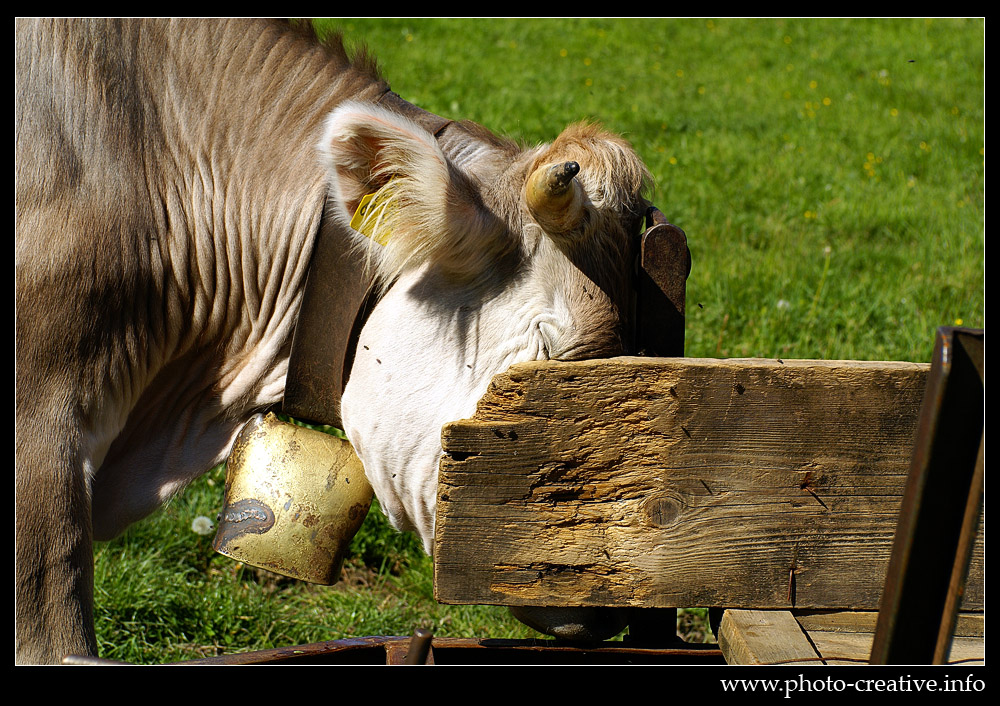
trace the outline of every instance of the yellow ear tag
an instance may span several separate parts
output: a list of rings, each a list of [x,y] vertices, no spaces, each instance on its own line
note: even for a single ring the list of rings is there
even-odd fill
[[[381,245],[385,247],[392,233],[387,229],[382,229],[377,238],[375,234],[378,226],[385,215],[386,209],[389,204],[387,194],[384,189],[377,192],[363,196],[350,222],[350,227]]]

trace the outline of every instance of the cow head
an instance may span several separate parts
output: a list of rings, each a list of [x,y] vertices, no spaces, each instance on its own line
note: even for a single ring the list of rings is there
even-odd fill
[[[330,174],[334,215],[349,224],[365,197],[372,196],[365,216],[354,220],[359,248],[363,246],[385,292],[361,333],[342,406],[345,430],[362,459],[384,510],[397,529],[418,531],[428,552],[432,546],[438,462],[441,456],[440,431],[443,424],[470,416],[493,376],[519,361],[546,359],[565,360],[619,355],[626,351],[628,291],[635,233],[641,225],[648,172],[626,142],[589,124],[570,126],[551,144],[524,151],[471,124],[452,125],[441,140],[406,118],[369,104],[343,104],[330,116],[321,146]]]
[[[361,332],[341,408],[346,433],[360,455],[381,505],[397,529],[418,531],[428,552],[432,550],[442,425],[472,415],[493,376],[517,362],[545,359],[566,360],[619,355],[627,351],[630,274],[634,265],[634,243],[646,204],[642,196],[649,172],[623,140],[587,123],[570,127],[551,144],[524,150],[471,124],[452,124],[440,139],[400,116],[368,105],[347,104],[331,115],[321,146],[330,173],[332,205],[345,224],[354,217],[363,198],[373,194],[364,217],[355,217],[358,244],[367,254],[385,293]]]

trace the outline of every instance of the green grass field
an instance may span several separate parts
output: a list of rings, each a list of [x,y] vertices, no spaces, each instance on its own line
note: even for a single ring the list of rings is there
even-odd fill
[[[441,115],[471,119],[529,144],[552,139],[567,123],[589,118],[627,136],[656,177],[655,204],[687,234],[694,264],[688,284],[687,356],[930,361],[935,328],[944,325],[984,326],[985,280],[984,195],[984,22],[980,20],[704,20],[449,20],[351,19],[321,23],[371,47],[397,93]],[[439,606],[433,601],[431,565],[412,538],[395,534],[373,512],[358,538],[344,581],[335,587],[314,587],[255,571],[211,552],[210,539],[190,530],[197,514],[214,518],[221,505],[223,473],[217,468],[155,516],[97,550],[97,628],[104,657],[148,663],[360,635],[407,634],[420,625],[441,636],[535,636],[497,608]]]

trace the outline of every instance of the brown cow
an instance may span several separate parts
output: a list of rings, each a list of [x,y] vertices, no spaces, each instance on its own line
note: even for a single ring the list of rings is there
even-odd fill
[[[94,654],[92,541],[112,538],[225,456],[239,428],[251,415],[282,400],[292,332],[316,238],[342,238],[344,254],[331,277],[343,286],[345,301],[357,300],[369,280],[393,282],[362,331],[343,405],[343,424],[395,526],[418,531],[430,547],[441,423],[468,416],[493,375],[520,360],[615,355],[624,351],[622,305],[632,257],[630,242],[644,210],[645,168],[622,140],[589,125],[572,126],[551,144],[525,150],[471,123],[443,123],[436,135],[403,115],[370,60],[349,58],[336,40],[326,46],[287,23],[261,20],[214,21],[17,20],[15,24],[16,390],[16,660],[30,662],[57,661],[62,654]],[[365,237],[346,226],[363,196],[375,193],[381,206]],[[343,327],[333,326],[330,346],[345,346]]]

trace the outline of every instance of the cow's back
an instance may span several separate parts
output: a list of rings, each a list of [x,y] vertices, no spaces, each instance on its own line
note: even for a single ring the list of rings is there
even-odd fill
[[[324,116],[340,100],[384,91],[369,65],[355,71],[341,51],[323,47],[287,25],[269,21],[15,20],[16,616],[18,661],[47,661],[60,654],[96,652],[92,626],[92,537],[107,538],[154,509],[189,480],[210,467],[251,411],[280,399],[292,323],[326,198],[326,181],[314,151]]]

